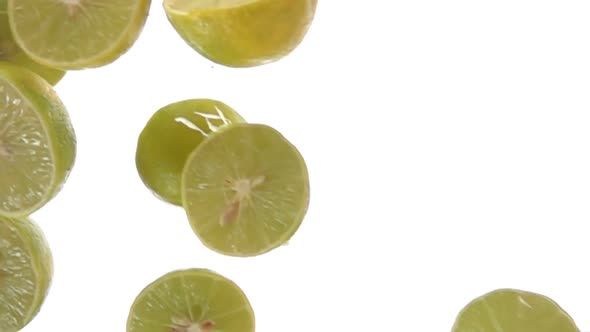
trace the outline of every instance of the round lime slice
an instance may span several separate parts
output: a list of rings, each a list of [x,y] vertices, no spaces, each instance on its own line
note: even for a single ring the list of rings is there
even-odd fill
[[[255,317],[251,306],[245,294],[234,282],[219,274],[205,269],[191,269],[171,272],[161,277],[142,290],[132,305],[127,323],[127,332],[255,332]]]
[[[526,291],[511,289],[499,289],[483,295],[470,302],[459,314],[451,332],[573,332],[580,332],[571,317],[555,302],[546,296]]]
[[[13,63],[17,65],[23,66],[37,73],[53,85],[57,84],[65,74],[65,72],[61,70],[52,68],[38,64],[26,55],[18,46],[14,40],[9,25],[8,16],[6,10],[7,7],[6,0],[0,0],[0,61],[5,61]]]
[[[317,0],[164,0],[164,6],[168,19],[184,41],[201,54],[212,61],[230,67],[251,67],[276,61],[290,54],[301,42],[307,33],[315,15]]]
[[[190,155],[183,171],[181,187],[183,203],[193,230],[206,246],[219,253],[232,256],[253,256],[265,253],[287,242],[294,234],[302,222],[307,211],[310,194],[308,172],[305,161],[295,146],[276,130],[266,125],[241,123],[226,127],[212,135],[205,141]]]
[[[148,15],[150,0],[8,0],[8,13],[11,30],[17,43],[25,53],[35,61],[47,66],[64,69],[80,69],[103,66],[114,61],[126,52],[136,41],[142,30]]]
[[[76,149],[75,135],[65,108],[49,83],[34,73],[21,67],[5,63],[0,65],[0,215],[15,217],[28,215],[39,209],[58,193],[65,182],[74,164]]]
[[[161,199],[176,205],[181,205],[180,181],[183,168],[190,153],[207,138],[210,134],[227,125],[245,122],[243,118],[234,110],[222,102],[209,99],[191,99],[170,104],[158,110],[150,119],[139,136],[136,153],[136,164],[139,175],[146,186],[157,196]]]
[[[53,261],[49,246],[40,228],[33,222],[27,219],[15,219],[0,217],[0,332],[15,332],[20,330],[30,322],[38,313],[48,293],[53,275]]]

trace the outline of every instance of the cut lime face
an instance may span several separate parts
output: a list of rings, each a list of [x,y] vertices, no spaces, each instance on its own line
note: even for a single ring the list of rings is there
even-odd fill
[[[63,71],[38,64],[30,58],[22,51],[14,40],[11,33],[8,18],[6,11],[7,7],[6,0],[0,0],[0,61],[5,61],[22,66],[37,73],[53,85],[59,82],[66,73]]]
[[[246,122],[237,112],[227,105],[219,101],[208,99],[192,99],[178,102],[168,105],[160,109],[153,115],[144,128],[139,137],[136,153],[136,164],[139,175],[146,186],[157,196],[161,199],[176,205],[182,205],[180,190],[181,174],[188,157],[210,134],[227,125]]]
[[[27,219],[13,219],[0,216],[0,331],[7,332],[15,332],[20,330],[30,322],[38,313],[48,293],[53,275],[53,262],[50,249],[42,232],[36,224]]]
[[[134,43],[139,36],[142,30],[148,15],[150,0],[7,0],[10,26],[15,39],[23,51],[30,57],[37,62],[50,67],[65,69],[81,69],[102,66],[114,61],[126,52]]]
[[[15,217],[29,215],[44,205],[60,191],[74,164],[76,145],[74,132],[65,108],[49,84],[39,76],[23,68],[7,64],[0,64],[0,215]]]
[[[511,289],[500,289],[484,295],[472,301],[459,314],[451,332],[576,332],[580,332],[571,317],[554,301],[546,296],[526,291]]]
[[[185,41],[200,54],[214,62],[231,67],[251,67],[277,61],[291,53],[301,42],[307,33],[315,15],[317,0],[164,0],[164,8],[168,18],[174,28]]]
[[[275,129],[265,125],[244,123],[227,127],[212,135],[197,148],[188,159],[184,169],[181,184],[183,203],[193,230],[207,247],[222,254],[233,256],[253,256],[265,253],[287,242],[299,227],[307,211],[310,191],[307,167],[303,158],[297,149]]]
[[[251,306],[245,294],[234,282],[212,271],[203,269],[178,270],[167,274],[166,274],[143,289],[132,305],[127,323],[127,332],[255,332],[255,317]]]

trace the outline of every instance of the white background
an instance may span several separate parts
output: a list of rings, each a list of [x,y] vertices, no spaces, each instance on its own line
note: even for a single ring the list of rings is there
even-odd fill
[[[497,288],[514,287],[550,295],[573,316],[581,329],[590,329],[589,219],[590,181],[590,5],[589,1],[499,0],[494,1],[452,0],[374,1],[320,0],[314,24],[298,49],[283,61],[253,69],[229,69],[210,63],[185,44],[167,22],[160,1],[154,1],[144,32],[131,50],[110,66],[68,74],[56,88],[69,110],[78,138],[78,156],[74,171],[61,194],[35,215],[52,246],[56,267],[53,286],[40,314],[24,331],[124,331],[129,307],[142,288],[163,274],[178,268],[207,267],[236,281],[248,295],[256,312],[257,332],[344,331],[450,331],[456,314],[470,299]],[[311,171],[312,201],[306,220],[289,245],[260,257],[248,259],[229,258],[207,251],[192,232],[183,211],[156,199],[141,183],[134,165],[136,138],[148,119],[161,106],[187,98],[215,98],[233,107],[251,122],[264,123],[277,128],[301,150]]]

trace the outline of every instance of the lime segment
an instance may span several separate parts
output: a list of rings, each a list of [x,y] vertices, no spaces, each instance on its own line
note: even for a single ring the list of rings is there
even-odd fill
[[[213,132],[227,125],[245,122],[243,118],[234,110],[224,103],[209,99],[191,99],[170,104],[158,110],[150,119],[140,134],[136,152],[136,164],[139,175],[146,186],[157,196],[161,199],[176,205],[181,205],[180,182],[182,171],[189,155],[198,146]]]
[[[290,54],[301,42],[307,33],[315,15],[317,0],[223,0],[219,1],[209,0],[164,0],[164,7],[169,21],[185,42],[205,57],[219,64],[231,67],[252,67],[276,61]]]
[[[245,294],[234,282],[212,271],[203,269],[191,269],[171,272],[161,277],[142,290],[135,300],[131,308],[127,324],[127,332],[253,332],[255,325],[254,312]]]
[[[580,332],[573,320],[558,304],[546,296],[526,291],[511,289],[501,289],[486,294],[472,301],[459,314],[451,332],[471,332],[475,331],[482,332]]]
[[[0,217],[0,331],[7,332],[14,332],[18,331],[28,324],[37,314],[40,309],[49,290],[53,274],[53,263],[50,249],[40,228],[33,221]]]
[[[48,66],[65,69],[79,69],[103,66],[115,60],[128,50],[136,40],[142,30],[148,15],[150,0],[7,0],[10,25],[15,39],[21,48],[35,61]]]
[[[31,214],[49,201],[61,188],[73,166],[75,155],[75,136],[65,108],[49,84],[40,77],[29,71],[12,65],[2,64],[0,68],[0,215],[11,216],[25,216]]]
[[[197,235],[206,246],[220,253],[233,256],[253,256],[265,253],[285,243],[298,229],[307,211],[310,191],[307,167],[303,158],[297,149],[287,139],[274,129],[265,125],[244,123],[227,127],[212,135],[195,150],[188,159],[183,173],[182,186],[183,204],[193,229]]]

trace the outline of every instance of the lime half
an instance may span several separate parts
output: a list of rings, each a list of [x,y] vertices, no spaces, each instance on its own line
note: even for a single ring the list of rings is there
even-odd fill
[[[6,12],[6,0],[0,0],[0,61],[7,61],[27,68],[35,72],[47,80],[50,84],[54,85],[61,80],[65,73],[64,71],[52,68],[38,64],[26,55],[20,48],[14,40],[9,25],[8,16]]]
[[[146,186],[157,196],[161,199],[176,205],[182,205],[180,190],[181,174],[187,159],[191,152],[212,133],[227,125],[246,122],[237,112],[227,105],[219,101],[208,99],[191,99],[170,104],[158,110],[150,119],[140,134],[136,152],[136,164],[139,175]]]
[[[234,282],[212,271],[203,269],[178,270],[167,274],[166,274],[143,289],[132,305],[127,323],[127,332],[255,332],[255,317],[251,306],[245,294]]]
[[[30,322],[38,313],[48,293],[53,275],[53,261],[49,246],[40,228],[33,222],[27,219],[15,219],[0,217],[0,332],[15,332],[20,330]]]
[[[546,296],[526,291],[511,289],[499,289],[484,295],[472,301],[459,314],[451,332],[571,332],[579,332],[572,318],[554,301]]]
[[[7,0],[10,25],[15,39],[24,52],[37,62],[47,66],[64,69],[79,69],[103,66],[117,59],[130,48],[139,36],[142,30],[148,15],[150,0]]]
[[[233,256],[253,256],[265,253],[287,242],[299,227],[307,211],[310,191],[308,173],[305,161],[295,146],[276,130],[266,125],[242,123],[229,126],[213,134],[196,149],[189,157],[183,173],[181,186],[183,203],[193,229],[202,242],[209,248],[222,254]]]
[[[279,60],[292,52],[301,42],[307,33],[315,15],[317,0],[164,0],[164,6],[168,19],[184,41],[205,57],[217,63],[232,67],[251,67]]]
[[[39,76],[26,69],[5,63],[0,65],[0,215],[15,217],[29,215],[44,205],[59,191],[66,180],[74,163],[76,148],[75,135],[65,108],[49,84]]]

